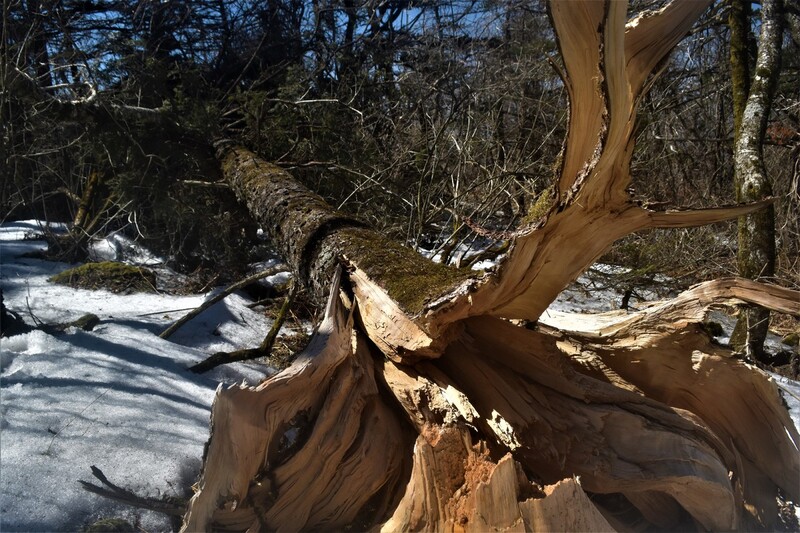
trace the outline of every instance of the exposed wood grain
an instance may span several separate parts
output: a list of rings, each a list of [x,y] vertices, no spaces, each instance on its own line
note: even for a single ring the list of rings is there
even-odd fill
[[[653,227],[684,227],[721,221],[761,207],[766,203],[701,210],[654,212],[639,206],[628,192],[637,107],[661,63],[710,1],[674,0],[662,8],[628,21],[625,1],[550,0],[550,12],[565,67],[564,82],[570,97],[569,127],[553,205],[536,224],[516,232],[505,260],[491,273],[468,274],[434,264],[339,213],[250,152],[238,147],[222,154],[229,181],[277,241],[294,270],[312,286],[325,289],[336,265],[346,266],[346,283],[333,282],[324,319],[312,342],[291,367],[256,387],[219,390],[213,410],[212,434],[199,491],[190,504],[183,529],[285,530],[354,528],[390,531],[601,531],[641,528],[731,530],[773,527],[777,516],[776,498],[781,491],[797,499],[800,438],[768,377],[713,343],[701,326],[709,307],[743,300],[800,315],[800,293],[731,277],[699,285],[673,299],[636,312],[580,316],[543,312],[561,291],[622,236]],[[508,319],[527,319],[527,328]]]

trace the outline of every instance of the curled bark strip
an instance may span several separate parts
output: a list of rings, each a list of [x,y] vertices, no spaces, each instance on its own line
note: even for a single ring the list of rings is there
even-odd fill
[[[635,338],[646,335],[657,334],[665,329],[674,329],[676,324],[699,323],[704,320],[710,308],[714,306],[730,305],[744,302],[756,304],[771,310],[793,315],[800,316],[800,291],[738,277],[730,277],[700,283],[683,292],[673,299],[656,303],[643,310],[632,313],[615,311],[607,313],[583,314],[552,312],[543,317],[541,321],[546,324],[567,331],[604,337]]]
[[[763,200],[742,205],[692,210],[679,210],[659,212],[648,212],[650,220],[650,228],[678,228],[695,227],[730,220],[761,210],[775,203],[776,198],[769,198]]]

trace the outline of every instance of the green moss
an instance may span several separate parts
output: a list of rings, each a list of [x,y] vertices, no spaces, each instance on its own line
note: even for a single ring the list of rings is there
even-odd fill
[[[547,188],[537,197],[535,202],[531,204],[522,222],[522,226],[533,223],[545,216],[553,205],[554,197],[554,190],[551,188]]]
[[[782,338],[781,342],[786,345],[796,347],[800,342],[800,333],[794,332],[786,335]]]
[[[76,320],[68,324],[69,326],[74,327],[81,329],[85,331],[91,331],[101,321],[97,315],[89,313],[82,316]]]
[[[88,526],[84,530],[85,533],[112,533],[135,532],[136,528],[125,520],[114,518],[107,518],[99,520]]]
[[[121,263],[106,261],[108,262],[89,263],[64,271],[50,278],[51,282],[76,288],[93,289],[105,289],[115,293],[128,292],[155,292],[156,277],[154,273],[146,268],[133,266]]]
[[[421,313],[426,303],[474,276],[475,272],[445,266],[422,258],[418,253],[393,241],[362,230],[351,230],[344,233],[343,249],[348,251],[347,256],[357,261],[357,266],[366,272],[368,276],[386,290],[389,295],[407,312],[414,314]]]

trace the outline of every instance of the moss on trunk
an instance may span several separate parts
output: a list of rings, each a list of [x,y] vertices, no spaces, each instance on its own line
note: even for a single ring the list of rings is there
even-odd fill
[[[416,252],[365,227],[364,223],[332,208],[319,196],[311,192],[281,168],[267,162],[245,148],[222,146],[220,155],[224,175],[238,196],[245,204],[302,282],[312,290],[319,303],[325,298],[335,266],[343,260],[352,262],[383,288],[407,313],[414,315],[421,312],[426,302],[471,277],[476,273],[445,266],[425,259]]]
[[[782,0],[764,0],[761,11],[761,34],[755,73],[752,83],[747,75],[748,21],[748,3],[734,0],[730,17],[732,41],[731,56],[735,131],[734,182],[737,202],[759,201],[772,195],[772,188],[763,160],[763,143],[780,64],[783,4]],[[737,259],[739,274],[750,279],[769,279],[775,272],[775,246],[774,208],[769,208],[741,218],[738,225],[738,248]],[[768,327],[769,312],[746,307],[740,314],[731,342],[735,349],[757,358],[761,357]]]
[[[728,19],[731,34],[730,41],[730,53],[734,130],[734,140],[738,139],[742,117],[750,89],[750,78],[749,57],[750,39],[749,32],[750,4],[744,0],[731,0]]]
[[[446,293],[459,284],[475,276],[475,272],[446,266],[423,258],[416,252],[374,232],[362,229],[348,229],[333,236],[335,246],[342,250],[343,256],[369,275],[372,280],[382,287],[403,310],[412,315],[421,313],[426,303],[433,299]]]

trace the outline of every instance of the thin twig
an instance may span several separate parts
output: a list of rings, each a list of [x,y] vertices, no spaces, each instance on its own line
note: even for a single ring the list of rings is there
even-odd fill
[[[278,334],[287,316],[291,306],[294,301],[297,294],[299,285],[292,280],[288,293],[272,325],[270,330],[264,340],[259,347],[262,352],[267,353],[271,351]]]
[[[56,438],[64,432],[78,417],[82,416],[85,411],[94,404],[100,399],[110,390],[112,386],[110,385],[99,394],[87,405],[81,410],[81,412],[71,418],[65,426],[56,432],[54,434],[45,452],[43,452],[43,455],[50,455],[52,447]]]
[[[266,297],[268,298],[261,299],[257,301],[250,303],[246,305],[247,308],[252,309],[256,307],[265,305],[272,302],[276,298],[272,297]]]
[[[798,401],[800,401],[800,396],[799,396],[784,386],[777,380],[775,380],[776,384],[780,390],[791,396],[797,400]]]
[[[250,360],[267,355],[271,352],[278,334],[283,324],[297,293],[298,285],[292,281],[291,287],[287,296],[267,335],[258,348],[244,349],[231,352],[219,352],[212,355],[206,359],[188,369],[195,373],[203,373],[223,364]]]
[[[201,187],[214,188],[225,189],[229,189],[230,185],[225,182],[209,182],[197,180],[181,180],[177,182],[180,185]]]
[[[35,325],[37,329],[42,327],[44,324],[33,312],[30,305],[29,298],[30,297],[26,296],[26,306],[29,314],[33,320]]]
[[[189,311],[195,309],[195,307],[189,307],[187,308],[171,309],[152,312],[135,315],[137,317],[153,316],[155,315],[172,313],[185,311]]]

